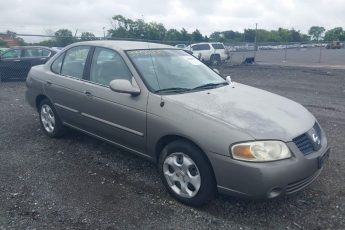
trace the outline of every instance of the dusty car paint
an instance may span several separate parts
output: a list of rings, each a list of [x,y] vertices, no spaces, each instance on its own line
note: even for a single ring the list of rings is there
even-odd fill
[[[219,192],[255,198],[271,198],[269,192],[277,187],[281,188],[281,194],[288,193],[289,185],[300,180],[305,180],[305,184],[292,192],[300,190],[312,182],[320,173],[322,168],[318,168],[318,159],[328,151],[327,138],[322,130],[322,148],[305,157],[293,142],[294,138],[310,130],[317,121],[312,114],[299,104],[283,97],[258,89],[237,83],[234,87],[228,86],[212,89],[173,95],[160,95],[150,92],[126,54],[125,50],[142,49],[171,49],[172,47],[158,44],[134,42],[114,42],[96,41],[90,42],[78,43],[65,48],[59,54],[72,47],[76,46],[85,45],[110,48],[116,50],[123,58],[133,76],[133,81],[139,87],[141,92],[138,96],[113,92],[110,88],[68,77],[57,75],[51,72],[50,66],[57,57],[49,61],[46,65],[33,67],[30,72],[27,82],[28,89],[26,95],[28,102],[37,109],[37,100],[44,96],[52,101],[65,125],[76,129],[121,147],[155,162],[157,161],[162,141],[166,138],[172,138],[181,137],[189,140],[199,147],[206,155],[212,166],[217,183]],[[232,159],[230,152],[230,146],[235,143],[244,142],[255,140],[280,140],[286,143],[294,155],[289,159],[272,162],[258,163],[244,162]],[[84,95],[84,90],[91,91],[94,96],[92,100]],[[63,104],[55,102],[62,100]]]

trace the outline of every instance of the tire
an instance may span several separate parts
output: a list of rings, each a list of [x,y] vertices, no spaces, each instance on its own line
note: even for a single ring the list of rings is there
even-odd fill
[[[212,169],[205,155],[196,146],[185,140],[177,140],[166,145],[163,149],[160,155],[158,167],[159,167],[159,173],[164,184],[169,193],[177,200],[185,204],[192,206],[200,206],[208,203],[216,196],[216,183]]]
[[[221,59],[219,55],[212,55],[210,61],[211,61],[211,65],[213,66],[217,66],[220,65],[221,61]]]
[[[39,119],[43,130],[46,135],[52,138],[57,138],[62,136],[65,132],[65,127],[63,126],[61,121],[54,107],[51,102],[47,99],[43,99],[40,103],[38,108],[39,114]]]

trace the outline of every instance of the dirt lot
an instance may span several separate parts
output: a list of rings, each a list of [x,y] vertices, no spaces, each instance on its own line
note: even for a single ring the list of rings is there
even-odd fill
[[[125,228],[158,229],[345,229],[345,158],[344,154],[345,144],[345,70],[253,66],[222,67],[221,72],[225,75],[231,74],[233,80],[261,88],[287,97],[302,103],[316,116],[328,135],[332,153],[320,177],[308,188],[294,195],[269,201],[251,201],[230,197],[220,196],[211,204],[197,209],[185,206],[175,201],[168,195],[160,181],[155,166],[147,161],[78,132],[72,131],[62,139],[50,139],[42,133],[36,112],[26,104],[24,97],[25,84],[21,82],[0,83],[0,229],[121,229]]]

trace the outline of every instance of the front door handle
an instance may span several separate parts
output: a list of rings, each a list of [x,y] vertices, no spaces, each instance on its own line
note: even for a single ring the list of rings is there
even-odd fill
[[[50,86],[53,84],[49,81],[46,81],[46,83],[49,87]]]
[[[20,62],[22,60],[17,60],[19,59],[15,60],[13,61],[15,62]]]

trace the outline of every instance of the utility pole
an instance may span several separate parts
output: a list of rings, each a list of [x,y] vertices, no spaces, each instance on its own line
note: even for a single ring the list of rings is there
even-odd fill
[[[257,50],[257,29],[258,23],[256,23],[255,32],[255,38],[254,39],[255,47],[254,48],[256,52]]]
[[[103,37],[105,40],[106,35],[105,37],[105,27],[103,27]]]
[[[76,38],[78,31],[78,29],[76,29],[74,37]]]

